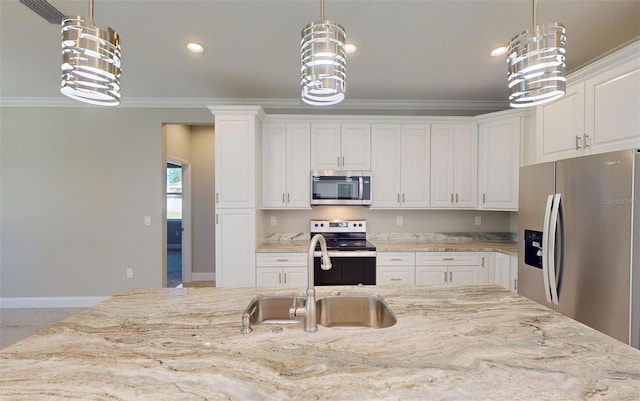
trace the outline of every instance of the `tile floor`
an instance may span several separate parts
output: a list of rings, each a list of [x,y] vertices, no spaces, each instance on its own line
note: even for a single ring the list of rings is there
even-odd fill
[[[0,311],[0,349],[5,348],[58,322],[84,309],[85,308],[2,308]]]

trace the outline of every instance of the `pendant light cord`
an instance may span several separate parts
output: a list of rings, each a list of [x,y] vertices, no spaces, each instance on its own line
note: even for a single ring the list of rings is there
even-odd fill
[[[324,7],[324,0],[321,0],[321,21],[324,21],[325,20]]]
[[[94,0],[90,0],[89,3],[89,21],[91,25],[94,25]]]
[[[535,31],[537,24],[537,0],[533,0],[533,27],[534,31]]]

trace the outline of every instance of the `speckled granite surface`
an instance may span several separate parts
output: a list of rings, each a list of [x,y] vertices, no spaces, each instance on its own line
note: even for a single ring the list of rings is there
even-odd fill
[[[499,241],[475,240],[398,240],[370,239],[370,242],[376,246],[376,250],[380,252],[425,252],[448,251],[471,252],[499,252],[516,256],[518,251],[518,246],[517,242]],[[258,246],[257,252],[308,252],[309,240],[303,241],[297,240],[293,241],[283,240],[278,241],[265,241]]]
[[[207,288],[134,290],[112,297],[0,352],[0,399],[5,400],[300,400],[512,400],[637,400],[640,393],[640,351],[600,333],[511,292],[492,286],[447,288],[411,287],[323,287],[318,290],[318,298],[336,291],[374,293],[384,297],[397,316],[397,324],[387,329],[344,329],[319,327],[318,332],[307,335],[299,323],[282,325],[283,331],[274,333],[272,325],[258,325],[251,334],[239,334],[241,314],[254,295],[272,293],[302,293],[303,289],[223,289]]]

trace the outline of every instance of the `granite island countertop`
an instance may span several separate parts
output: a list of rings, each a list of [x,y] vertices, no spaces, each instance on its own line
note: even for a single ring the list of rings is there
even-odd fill
[[[318,297],[336,292],[364,292],[382,295],[397,315],[398,324],[386,329],[349,329],[318,327],[317,333],[305,333],[301,323],[279,325],[283,331],[273,331],[274,325],[256,325],[250,334],[240,334],[242,312],[255,294],[304,293],[304,289],[279,289],[254,288],[232,289],[203,288],[131,290],[113,297],[0,351],[0,400],[50,400],[54,399],[99,400],[400,400],[637,400],[640,393],[640,351],[507,290],[495,286],[443,287],[359,287],[317,287]]]
[[[472,240],[387,240],[373,239],[369,241],[376,246],[377,252],[442,252],[446,251],[453,252],[499,252],[514,256],[517,256],[518,248],[518,242],[502,241]],[[282,240],[280,241],[266,241],[261,243],[257,248],[257,252],[308,252],[309,241],[293,240]]]

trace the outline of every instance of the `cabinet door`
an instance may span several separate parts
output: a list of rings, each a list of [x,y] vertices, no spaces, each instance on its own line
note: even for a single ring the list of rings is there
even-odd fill
[[[579,155],[583,146],[582,142],[585,127],[584,123],[585,117],[585,103],[584,82],[568,86],[565,96],[551,103],[539,106],[536,108],[539,156],[540,160],[554,160]]]
[[[287,132],[286,157],[287,165],[286,200],[288,208],[295,208],[310,209],[310,158],[311,144],[310,133],[310,124],[301,123],[299,124],[287,124],[286,130]]]
[[[372,176],[375,177],[372,182],[372,208],[396,208],[400,207],[400,191],[401,147],[401,141],[400,134],[401,130],[400,125],[372,125]]]
[[[262,205],[266,208],[281,208],[286,206],[287,184],[287,156],[288,154],[286,125],[283,123],[265,123],[263,126],[263,183],[262,190],[263,194]],[[308,180],[309,174],[307,174],[307,185],[309,185]]]
[[[496,253],[494,258],[495,264],[494,277],[493,284],[499,285],[507,289],[511,289],[511,257],[508,255],[500,253]]]
[[[282,285],[289,287],[306,287],[308,284],[308,272],[306,267],[286,267],[282,269],[283,274],[283,278]]]
[[[415,266],[415,284],[418,285],[441,286],[447,285],[448,276],[447,275],[447,266]]]
[[[341,158],[340,148],[341,146],[341,140],[340,123],[311,123],[311,170],[336,170],[340,168]]]
[[[448,285],[455,286],[469,285],[486,284],[482,278],[481,273],[480,275],[477,267],[463,266],[448,266]]]
[[[517,292],[518,290],[518,257],[516,256],[510,256],[510,284],[509,289],[512,291]]]
[[[519,158],[520,148],[520,117],[509,117],[502,119],[480,124],[480,153],[479,157],[480,175],[479,207],[497,210],[518,210],[518,175],[520,162]]]
[[[239,115],[240,116],[216,116],[215,123],[215,172],[216,206],[220,208],[246,208],[255,207],[255,162],[256,158],[255,149],[255,117]]]
[[[635,56],[632,60],[621,65],[607,70],[585,82],[586,133],[589,137],[585,138],[586,144],[591,146],[599,152],[640,146],[640,58]]]
[[[415,285],[414,272],[414,266],[378,266],[376,280],[377,285]]]
[[[278,287],[282,285],[282,268],[256,268],[256,287]]]
[[[462,126],[456,126],[455,130],[454,141],[455,156],[454,161],[454,173],[455,207],[461,207],[465,208],[476,207],[477,203],[477,165],[478,145],[477,130],[476,125],[466,125]]]
[[[341,154],[340,169],[349,171],[360,170],[367,171],[371,170],[371,129],[370,124],[356,123],[343,123],[341,126]]]
[[[431,132],[431,155],[430,159],[431,163],[430,182],[430,203],[432,207],[453,207],[454,203],[454,189],[453,185],[454,179],[454,163],[453,128],[448,125],[432,125]]]
[[[218,209],[216,213],[215,248],[215,255],[216,287],[254,287],[256,278],[255,265],[255,209]]]
[[[430,194],[430,129],[429,125],[402,125],[400,159],[401,163],[400,172],[401,192],[400,201],[402,207],[411,208],[425,208],[429,206]]]

